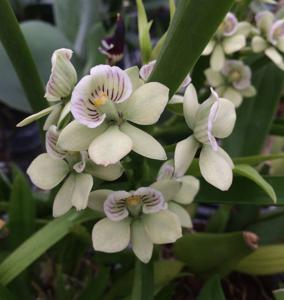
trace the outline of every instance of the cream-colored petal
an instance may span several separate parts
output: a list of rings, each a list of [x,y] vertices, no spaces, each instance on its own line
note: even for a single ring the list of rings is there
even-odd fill
[[[43,130],[46,131],[48,130],[50,126],[55,125],[56,125],[59,119],[62,110],[62,106],[61,104],[58,104],[54,105],[54,108],[50,114],[49,114],[44,123]]]
[[[211,54],[216,44],[215,41],[212,40],[211,39],[205,48],[202,53],[202,55],[206,56]]]
[[[252,39],[251,43],[252,51],[256,53],[260,53],[264,51],[268,46],[268,44],[266,40],[259,36],[254,36]]]
[[[249,98],[255,96],[257,92],[254,86],[249,86],[249,87],[241,91],[241,92],[244,97],[248,97]]]
[[[191,164],[194,157],[197,151],[200,146],[199,142],[195,139],[193,135],[177,143],[175,150],[174,156],[175,170],[175,176],[180,177],[184,175]]]
[[[173,243],[182,236],[181,225],[179,220],[176,214],[167,210],[163,210],[155,214],[150,214],[142,216],[142,221],[144,225],[146,231],[151,240],[155,244],[160,244]]]
[[[194,199],[198,192],[200,187],[200,183],[198,179],[192,176],[184,176],[178,179],[178,181],[182,184],[180,189],[176,196],[174,197],[174,201],[181,204],[187,205],[193,202]]]
[[[194,128],[195,121],[195,117],[198,109],[200,106],[200,104],[198,102],[197,94],[193,84],[190,84],[187,88],[185,92],[183,104],[183,109],[185,120],[188,126],[192,129]]]
[[[181,226],[187,228],[191,228],[193,227],[191,219],[189,214],[183,207],[178,204],[172,201],[168,203],[169,210],[174,213],[176,214],[179,219]]]
[[[108,196],[114,191],[111,190],[104,189],[100,190],[97,190],[90,193],[88,203],[88,207],[96,211],[98,211],[104,213],[104,203]]]
[[[92,236],[93,246],[96,251],[100,251],[108,253],[112,253],[121,251],[125,249],[128,245],[130,240],[130,219],[128,218],[118,222],[109,220],[108,218],[104,218],[95,224],[92,232]]]
[[[231,101],[235,106],[235,107],[239,107],[241,104],[243,100],[242,94],[240,92],[233,88],[230,87],[226,89],[223,95],[223,97]]]
[[[142,84],[143,86],[143,81],[140,79],[139,74],[139,68],[137,66],[133,66],[125,70],[125,71],[130,79],[132,86],[132,90],[134,91],[140,87]]]
[[[246,39],[244,35],[239,34],[231,37],[228,37],[224,39],[223,44],[224,52],[227,54],[232,54],[243,49],[246,45]]]
[[[182,184],[178,181],[173,179],[171,180],[163,180],[157,181],[151,185],[151,187],[161,192],[163,195],[166,201],[168,201],[173,200],[179,191],[181,187]]]
[[[213,123],[212,133],[215,137],[220,138],[225,138],[229,136],[232,132],[234,128],[236,120],[236,112],[234,104],[230,101],[226,99],[220,97],[218,110],[216,116],[216,117]]]
[[[143,156],[153,159],[162,160],[166,160],[167,156],[165,151],[159,142],[150,135],[142,130],[132,125],[127,122],[125,122],[120,126],[120,130],[128,136],[132,141],[133,145],[132,150],[137,153]]]
[[[88,161],[87,164],[85,171],[85,172],[89,173],[94,176],[100,179],[108,181],[113,181],[119,178],[123,173],[123,168],[121,164],[119,163],[109,165],[105,167],[106,166],[98,165],[96,164],[91,161]]]
[[[216,71],[212,69],[206,69],[204,73],[205,73],[206,78],[210,86],[217,87],[223,84],[224,84],[224,78],[221,73],[221,72]]]
[[[282,56],[275,48],[271,47],[265,50],[266,57],[267,55],[276,65],[278,67],[282,70],[284,70],[284,61]]]
[[[63,160],[54,159],[46,153],[44,153],[35,158],[27,170],[27,174],[28,174],[33,184],[40,188],[45,190],[49,190],[53,188],[59,184],[65,177],[69,171],[69,167],[67,163]]]
[[[210,58],[210,65],[213,70],[220,71],[223,67],[225,63],[225,56],[224,51],[222,45],[218,44],[214,49],[212,54]]]
[[[96,128],[89,128],[86,126],[81,124],[74,120],[63,129],[60,134],[58,141],[58,145],[63,149],[70,151],[80,151],[87,150],[92,141],[106,130],[108,127],[105,123]]]
[[[165,108],[169,99],[169,89],[165,86],[157,82],[151,82],[145,84],[140,87],[131,95],[129,99],[122,103],[118,105],[118,110],[120,110],[123,115],[124,120],[125,119],[141,125],[151,125],[157,122]]]
[[[137,219],[131,225],[131,242],[133,251],[136,256],[144,263],[148,263],[150,260],[152,256],[153,248],[153,244],[146,232],[143,224],[141,220]]]
[[[216,152],[208,145],[204,145],[201,150],[199,162],[200,170],[202,175],[208,183],[223,191],[225,191],[229,189],[232,183],[233,177],[232,167],[220,152],[219,148]]]
[[[88,152],[91,160],[97,164],[101,165],[106,166],[117,163],[131,151],[133,146],[132,140],[126,134],[121,131],[118,126],[111,126],[103,133],[96,138],[94,140],[89,147]]]

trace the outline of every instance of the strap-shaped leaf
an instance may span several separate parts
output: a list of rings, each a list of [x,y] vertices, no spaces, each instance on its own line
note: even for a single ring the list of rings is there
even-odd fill
[[[225,297],[222,288],[219,276],[215,275],[210,278],[203,287],[199,295],[198,296],[197,300],[225,300]]]

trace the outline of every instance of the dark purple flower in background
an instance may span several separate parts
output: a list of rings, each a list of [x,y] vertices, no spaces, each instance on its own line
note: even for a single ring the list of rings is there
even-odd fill
[[[119,14],[117,15],[116,28],[114,33],[113,36],[103,39],[101,43],[102,45],[99,49],[100,52],[107,56],[108,62],[110,65],[114,65],[121,60],[122,60],[124,54],[125,32],[125,28],[123,19]]]

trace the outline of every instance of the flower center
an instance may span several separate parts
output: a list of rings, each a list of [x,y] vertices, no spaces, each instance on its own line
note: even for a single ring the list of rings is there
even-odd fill
[[[232,82],[238,81],[240,80],[242,75],[241,74],[238,70],[233,70],[229,75],[229,80]]]
[[[138,196],[132,196],[126,199],[127,206],[136,206],[140,204],[141,204],[142,201],[140,197]]]
[[[128,211],[130,212],[132,216],[136,217],[137,216],[141,213],[142,201],[141,197],[137,196],[131,196],[126,199],[126,203]]]
[[[278,26],[280,27],[276,28],[273,34],[274,39],[275,38],[278,38],[284,35],[284,26]]]
[[[94,105],[98,108],[102,106],[107,102],[108,98],[107,94],[104,92],[101,91],[97,94],[99,94],[98,97],[96,97],[93,101]]]

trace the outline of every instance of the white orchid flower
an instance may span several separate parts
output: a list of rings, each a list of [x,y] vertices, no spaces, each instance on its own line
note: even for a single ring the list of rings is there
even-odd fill
[[[86,209],[89,194],[93,185],[93,179],[92,175],[105,180],[114,180],[122,175],[122,168],[120,164],[113,165],[106,168],[94,165],[93,163],[88,160],[88,156],[86,152],[76,153],[69,153],[60,148],[57,144],[59,133],[56,126],[52,125],[46,133],[46,147],[47,153],[42,154],[35,158],[29,167],[27,173],[34,184],[38,187],[44,190],[50,190],[62,182],[63,183],[55,198],[53,206],[53,216],[56,217],[64,214],[73,206],[78,210]]]
[[[232,102],[223,98],[219,98],[218,94],[211,88],[211,95],[206,101],[201,104],[198,103],[197,95],[194,86],[190,84],[185,93],[183,104],[183,108],[185,119],[189,127],[194,132],[191,136],[177,143],[174,156],[175,168],[175,175],[179,177],[183,176],[189,167],[198,149],[201,148],[199,163],[201,173],[205,180],[214,186],[221,190],[228,190],[232,183],[233,176],[232,171],[234,166],[232,161],[228,154],[218,145],[216,138],[224,138],[230,135],[234,127],[236,116],[235,108]]]
[[[251,69],[241,61],[237,60],[226,60],[224,66],[220,72],[210,69],[205,70],[205,74],[208,82],[210,86],[214,87],[219,95],[223,97],[232,101],[236,107],[240,106],[242,102],[244,97],[253,97],[256,93],[256,89],[252,86],[251,81],[251,75],[252,77]]]
[[[274,14],[269,11],[263,11],[259,13],[255,17],[258,30],[257,34],[252,38],[251,46],[254,53],[263,53],[277,66],[282,70],[284,70],[284,62],[282,54],[284,53],[284,19],[276,20]]]
[[[219,27],[212,40],[208,44],[201,55],[211,55],[210,60],[210,65],[213,70],[219,71],[223,68],[225,61],[226,55],[230,55],[243,49],[246,45],[246,38],[250,31],[250,26],[247,22],[243,22],[239,23],[235,15],[229,12]]]
[[[91,70],[91,74],[82,78],[74,89],[71,100],[71,111],[75,120],[65,127],[60,135],[58,143],[64,149],[70,151],[76,151],[87,150],[91,159],[97,164],[106,166],[116,163],[124,157],[132,150],[139,154],[152,159],[165,160],[166,154],[162,146],[150,135],[129,123],[130,122],[140,125],[150,125],[156,123],[167,105],[169,91],[167,87],[159,83],[155,82],[148,83],[141,85],[139,79],[138,68],[132,68],[127,71],[124,71],[117,67],[111,67],[107,65],[100,65],[95,67]]]
[[[46,86],[46,90],[45,97],[52,105],[45,109],[26,118],[17,125],[19,127],[25,126],[42,117],[49,115],[44,125],[44,130],[46,130],[52,125],[59,124],[67,115],[70,111],[70,105],[68,101],[72,91],[77,81],[77,74],[75,69],[70,60],[72,56],[73,51],[69,49],[62,48],[55,51],[52,56],[51,61],[52,65],[50,78]]]
[[[162,193],[152,187],[143,187],[131,192],[122,191],[98,190],[91,193],[88,206],[91,208],[105,213],[106,217],[95,224],[92,233],[93,246],[95,250],[110,253],[119,252],[126,248],[130,243],[135,254],[142,262],[147,263],[151,259],[153,250],[153,244],[161,244],[172,243],[182,236],[180,223],[176,214],[167,210],[167,203]]]
[[[139,73],[143,81],[146,82],[150,76],[155,66],[156,62],[156,60],[154,60],[150,62],[149,63],[142,66]],[[188,74],[182,83],[180,87],[180,89],[187,87],[191,82],[191,78]]]
[[[164,197],[167,202],[169,210],[175,213],[178,217],[182,227],[189,228],[193,227],[191,219],[189,214],[187,210],[182,206],[191,204],[199,190],[200,183],[199,180],[192,176],[183,176],[179,178],[175,177],[174,166],[174,160],[169,160],[162,165],[160,169],[158,174],[157,181],[151,185],[151,187],[160,191],[164,194]]]

